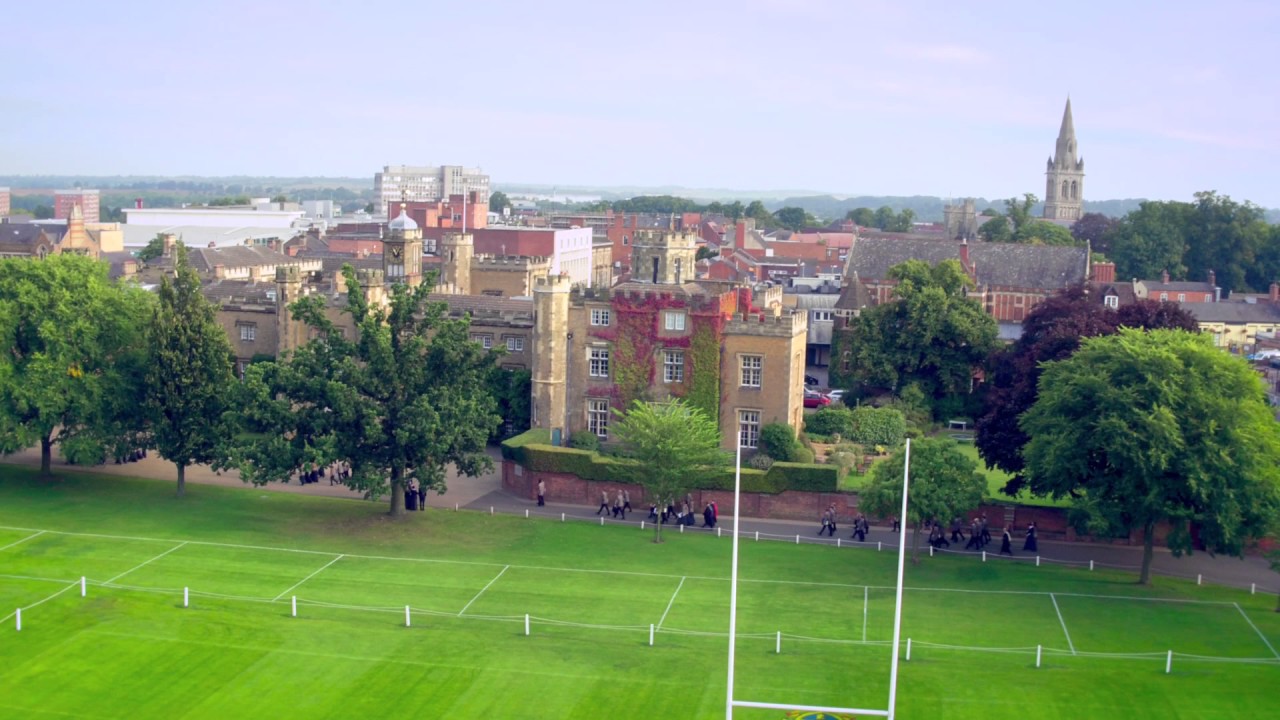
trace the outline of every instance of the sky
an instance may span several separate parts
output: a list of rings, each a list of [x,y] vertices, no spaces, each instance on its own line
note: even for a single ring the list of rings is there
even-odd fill
[[[7,37],[0,45],[0,174],[369,176],[386,164],[480,166],[496,183],[808,190],[839,194],[1006,197],[1044,190],[1044,174],[1069,94],[1086,172],[1085,199],[1189,199],[1195,191],[1210,190],[1280,208],[1280,42],[1280,4],[1273,1],[965,2],[778,0],[608,2],[545,0],[466,2],[364,0],[358,3],[226,0],[216,3],[66,0],[55,4],[24,2],[6,8]]]

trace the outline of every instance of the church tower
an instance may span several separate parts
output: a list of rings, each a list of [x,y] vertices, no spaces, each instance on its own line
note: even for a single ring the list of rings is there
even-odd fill
[[[387,235],[383,240],[383,269],[385,280],[389,285],[403,283],[414,287],[422,282],[422,260],[423,250],[422,231],[414,220],[406,214],[406,203],[401,203],[399,215],[388,224]]]
[[[1045,203],[1043,217],[1049,220],[1076,221],[1082,217],[1084,165],[1083,158],[1077,159],[1077,145],[1073,122],[1070,99],[1068,97],[1054,154],[1047,162]]]

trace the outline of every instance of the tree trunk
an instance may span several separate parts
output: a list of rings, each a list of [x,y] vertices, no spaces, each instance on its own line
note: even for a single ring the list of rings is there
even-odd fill
[[[185,496],[185,469],[186,465],[178,462],[177,467],[177,497],[181,498]]]
[[[52,476],[51,465],[51,455],[52,441],[50,437],[46,436],[41,438],[41,463],[40,476],[46,478]]]
[[[913,541],[912,560],[913,564],[919,564],[920,532],[923,522],[916,522],[913,528]]]
[[[404,516],[404,505],[403,501],[404,485],[399,468],[393,468],[391,474],[391,483],[389,515],[394,518],[398,518]]]
[[[1146,585],[1150,585],[1150,570],[1153,558],[1154,538],[1154,522],[1148,522],[1144,527],[1144,538],[1143,559],[1140,573],[1139,584]]]
[[[656,545],[663,542],[661,533],[662,525],[659,518],[659,521],[654,523],[655,533],[653,541]]]

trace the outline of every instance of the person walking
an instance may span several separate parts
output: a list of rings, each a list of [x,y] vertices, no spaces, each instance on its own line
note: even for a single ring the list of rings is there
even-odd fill
[[[623,514],[624,520],[626,512],[633,511],[630,500],[629,490],[624,489],[622,494],[623,496]]]
[[[545,482],[540,479],[537,485],[537,504],[540,508],[545,505],[545,497],[546,489]]]
[[[1011,535],[1008,527],[1006,526],[1003,531],[1001,547],[999,553],[1002,554],[1008,554],[1011,558],[1013,555],[1011,548]]]
[[[656,522],[658,519],[658,514],[657,507],[656,503],[652,502],[650,503],[649,514],[647,520]],[[663,520],[665,523],[665,511],[663,514]]]
[[[819,532],[816,535],[820,537],[829,530],[831,523],[831,511],[829,507],[823,511],[820,518],[821,524]]]
[[[966,551],[972,547],[975,550],[981,550],[981,541],[980,522],[976,518],[971,521],[969,539],[964,548]]]
[[[621,491],[618,491],[614,499],[612,513],[615,519],[621,517],[621,519],[625,520],[625,513],[623,507],[623,495]]]
[[[1024,552],[1034,553],[1038,553],[1038,544],[1036,524],[1033,520],[1028,526],[1023,548]]]
[[[892,528],[891,532],[900,532],[901,526],[900,519],[895,515],[891,516]]]
[[[709,502],[704,509],[703,513],[704,523],[703,528],[709,529],[714,527],[714,520],[712,514],[712,510]]]
[[[959,542],[965,539],[963,532],[963,527],[961,519],[957,516],[951,521],[950,530],[951,535],[950,540],[952,542]]]
[[[606,514],[610,512],[609,502],[609,498],[607,489],[601,489],[601,504],[596,514],[600,516],[603,512]]]
[[[859,513],[854,521],[855,526],[852,538],[856,538],[859,542],[864,542],[869,528],[868,522],[863,514]]]

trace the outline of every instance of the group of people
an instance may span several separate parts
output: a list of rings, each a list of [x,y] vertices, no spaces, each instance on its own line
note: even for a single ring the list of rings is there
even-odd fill
[[[951,543],[966,540],[963,521],[958,517],[954,517],[950,525],[950,538],[940,522],[934,521],[929,523],[929,544],[937,549],[949,548]],[[963,549],[983,550],[992,540],[987,517],[983,514],[971,521],[967,541]],[[1033,553],[1038,552],[1038,544],[1036,526],[1033,520],[1028,526],[1022,551]],[[999,554],[1013,555],[1011,529],[1006,525],[1003,529]]]
[[[407,511],[417,511],[426,509],[426,501],[427,491],[421,485],[417,479],[409,479],[405,486],[405,506]]]
[[[140,449],[118,454],[114,457],[115,464],[135,462],[139,461],[147,457],[147,451],[144,449]]]
[[[823,513],[820,519],[822,524],[817,536],[821,536],[825,533],[832,538],[837,530],[838,512],[833,502]],[[870,528],[869,523],[864,514],[858,513],[853,520],[853,533],[850,537],[861,542],[865,540]],[[894,531],[898,530],[898,524],[895,517],[894,522]]]
[[[610,504],[610,495],[608,489],[602,489],[601,494],[601,504],[596,515],[611,514],[616,519],[626,519],[626,513],[632,511],[629,490],[618,490],[612,501],[612,508]],[[539,504],[543,504],[542,500],[544,488],[540,487]]]
[[[692,494],[687,494],[678,510],[675,506],[675,498],[669,498],[660,512],[658,503],[650,503],[647,520],[662,524],[673,523],[693,527],[696,523],[696,514],[692,511],[693,505]],[[712,529],[716,527],[718,520],[718,504],[714,501],[707,502],[702,512],[703,520],[703,528]]]
[[[310,469],[299,472],[297,477],[301,485],[317,483],[322,479],[328,477],[330,485],[341,484],[351,477],[351,468],[343,463],[335,463],[328,466],[314,466]]]

